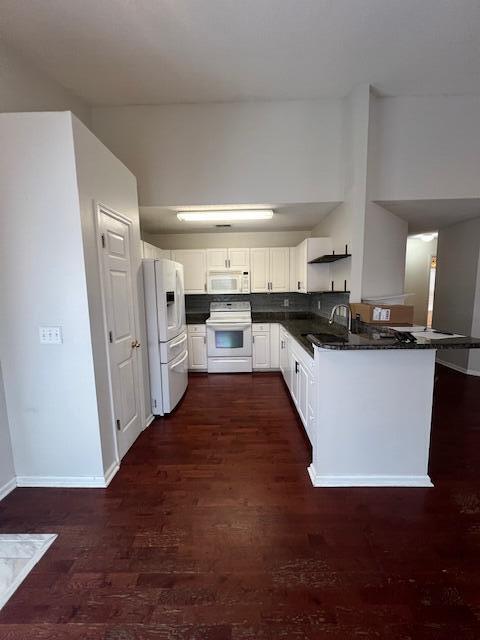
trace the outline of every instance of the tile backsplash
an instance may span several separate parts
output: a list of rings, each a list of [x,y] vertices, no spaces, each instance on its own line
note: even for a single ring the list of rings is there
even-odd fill
[[[349,303],[349,293],[338,293],[332,294],[318,293],[304,294],[293,292],[289,293],[261,293],[226,295],[186,295],[186,313],[205,313],[209,311],[211,302],[230,301],[250,301],[253,311],[279,311],[302,312],[310,312],[323,317],[328,317],[333,306],[340,303]],[[337,318],[337,322],[343,319]]]

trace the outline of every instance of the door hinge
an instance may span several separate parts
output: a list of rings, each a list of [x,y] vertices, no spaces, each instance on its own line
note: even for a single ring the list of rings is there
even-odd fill
[[[116,427],[119,432],[121,429],[121,424],[119,419],[116,419]]]
[[[103,234],[101,234],[101,238],[102,248],[105,248],[106,245],[105,240],[105,235]]]
[[[112,331],[109,331],[109,342],[112,343],[113,343],[113,335]]]

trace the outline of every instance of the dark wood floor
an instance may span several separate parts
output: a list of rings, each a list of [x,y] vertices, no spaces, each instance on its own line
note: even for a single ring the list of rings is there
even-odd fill
[[[480,380],[441,369],[436,389],[431,472],[436,487],[432,489],[313,489],[306,473],[310,453],[279,375],[193,376],[185,400],[172,418],[155,422],[136,442],[108,490],[17,489],[0,504],[1,532],[59,532],[59,538],[0,614],[1,640],[74,638],[80,640],[295,640],[300,639],[477,640],[480,635]]]

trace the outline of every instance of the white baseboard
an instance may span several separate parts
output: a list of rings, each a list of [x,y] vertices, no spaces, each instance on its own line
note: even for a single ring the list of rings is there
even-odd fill
[[[103,487],[108,487],[113,478],[116,474],[118,471],[120,467],[119,463],[115,460],[105,472],[104,482]]]
[[[317,474],[312,463],[307,470],[314,487],[434,487],[428,475],[420,476],[367,475],[363,476],[359,475],[353,476],[341,476],[321,475]]]
[[[17,485],[17,480],[15,476],[1,486],[0,487],[0,500],[1,500],[6,497],[9,493],[15,489]]]
[[[104,488],[107,486],[106,481],[106,477],[102,476],[21,476],[17,476],[17,487],[24,487],[79,488]]]
[[[458,365],[445,361],[442,360],[437,357],[436,363],[437,361],[437,363],[446,367],[462,373],[467,375],[476,376],[480,376],[480,371],[475,370],[471,369],[467,369]]]
[[[153,421],[154,421],[155,417],[153,414],[149,414],[151,415],[146,419],[146,423],[145,424],[144,429],[148,428]]]

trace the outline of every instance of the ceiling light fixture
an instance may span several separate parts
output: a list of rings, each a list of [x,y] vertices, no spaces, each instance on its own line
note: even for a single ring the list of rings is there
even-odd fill
[[[436,233],[432,233],[428,234],[428,233],[426,234],[422,234],[419,236],[421,240],[425,242],[429,242],[433,240],[433,239],[437,237],[437,235]]]
[[[268,220],[273,218],[273,210],[260,209],[258,210],[215,210],[193,211],[185,211],[177,213],[177,217],[180,221],[191,222],[239,222],[259,220]]]

